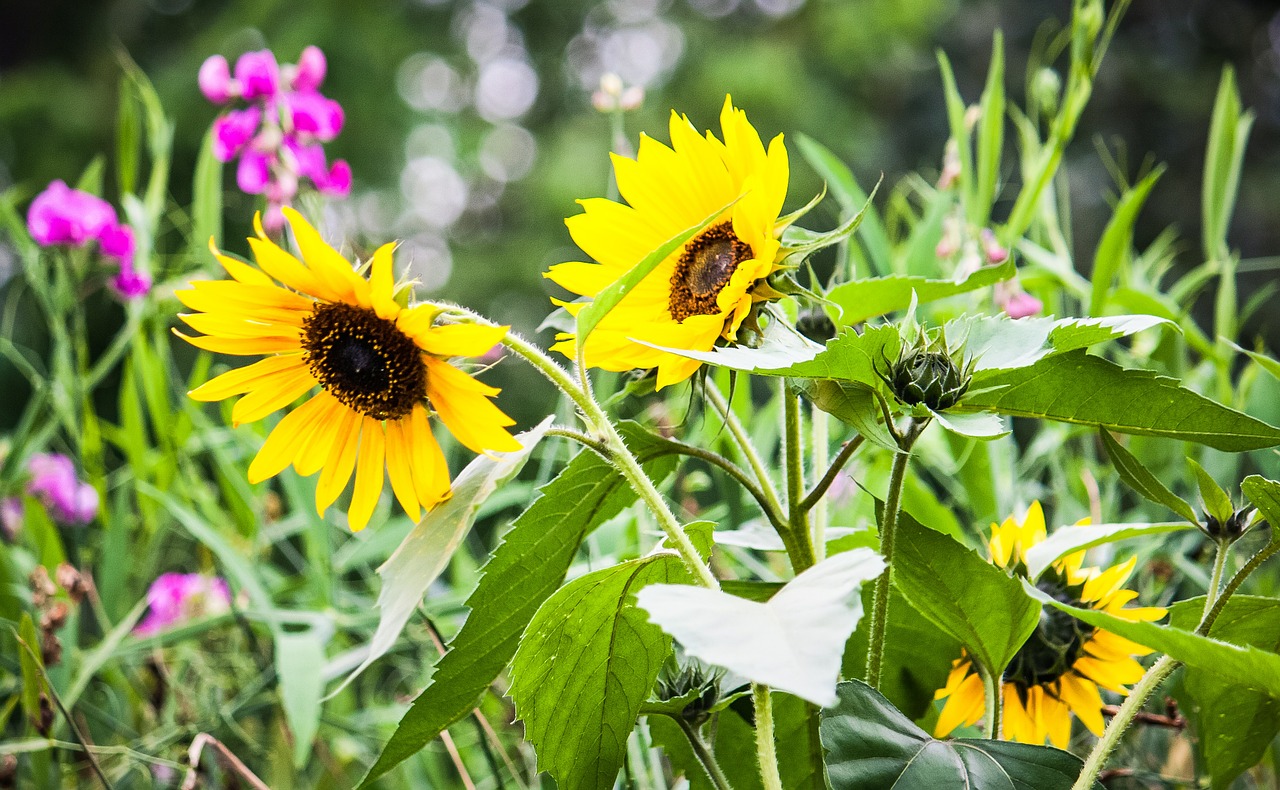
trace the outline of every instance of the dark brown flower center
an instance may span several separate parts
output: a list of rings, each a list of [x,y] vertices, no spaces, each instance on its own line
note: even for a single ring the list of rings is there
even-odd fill
[[[343,303],[321,304],[303,321],[302,344],[310,371],[326,390],[345,405],[362,414],[380,420],[398,419],[409,414],[416,403],[426,396],[427,371],[420,352],[413,340],[397,328],[394,322],[378,317],[373,310]]]
[[[1045,605],[1036,629],[1018,651],[1004,674],[1004,681],[1014,683],[1021,696],[1031,687],[1052,683],[1068,672],[1084,653],[1084,647],[1094,633],[1094,628],[1053,607]],[[1078,597],[1081,591],[1080,587],[1073,588],[1065,583],[1065,579],[1052,578],[1056,575],[1051,571],[1035,586],[1056,600],[1076,606],[1082,605]]]
[[[753,254],[751,247],[736,236],[732,229],[732,223],[727,221],[708,228],[686,245],[678,260],[670,281],[669,314],[678,323],[693,315],[715,315],[721,312],[716,298],[730,280],[740,263],[751,258]]]

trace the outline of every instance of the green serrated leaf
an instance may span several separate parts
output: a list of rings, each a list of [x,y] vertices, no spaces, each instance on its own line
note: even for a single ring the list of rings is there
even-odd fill
[[[1248,690],[1224,681],[1213,672],[1189,667],[1183,677],[1182,686],[1191,704],[1187,706],[1201,745],[1214,790],[1225,790],[1239,775],[1259,762],[1273,739],[1280,731],[1280,699]],[[1280,599],[1235,595],[1225,604],[1208,635],[1232,644],[1253,646],[1274,653],[1280,646]],[[1182,629],[1194,629],[1199,621],[1204,605],[1204,597],[1177,602],[1171,609],[1171,624]]]
[[[716,221],[741,198],[737,198],[713,212],[700,222],[677,234],[650,253],[623,276],[609,286],[601,290],[593,299],[590,305],[582,309],[576,316],[576,333],[578,348],[582,348],[591,333],[605,316],[615,307],[645,278],[673,253]]]
[[[820,708],[792,695],[776,691],[771,694],[774,719],[774,731],[777,742],[786,746],[778,750],[778,765],[782,786],[790,790],[825,790],[827,785],[823,768],[824,758],[819,729],[820,723]]]
[[[962,281],[946,279],[933,279],[916,275],[895,275],[857,280],[837,286],[828,292],[827,299],[839,308],[838,321],[843,325],[853,325],[875,317],[906,309],[910,304],[913,292],[920,304],[968,292],[1012,278],[1016,273],[1016,267],[1011,259],[997,266],[982,267]]]
[[[1160,481],[1131,453],[1112,436],[1109,431],[1101,430],[1100,435],[1113,466],[1124,481],[1142,496],[1152,502],[1163,505],[1188,521],[1189,524],[1198,524],[1198,518],[1192,506],[1170,490]]]
[[[874,390],[867,385],[826,379],[796,379],[793,384],[818,408],[828,413],[857,430],[859,434],[872,443],[891,452],[897,452],[898,448],[883,419],[883,414]]]
[[[1259,691],[1280,699],[1280,655],[1250,646],[1240,646],[1197,634],[1190,630],[1125,619],[1098,610],[1078,608],[1056,601],[1024,581],[1024,587],[1030,595],[1086,623],[1116,634],[1163,653],[1187,666],[1215,673],[1223,682]]]
[[[1199,443],[1231,453],[1280,445],[1280,429],[1215,402],[1180,386],[1179,381],[1144,370],[1126,369],[1080,350],[1043,359],[1029,367],[984,376],[980,382],[985,391],[970,394],[963,402],[965,407],[987,409],[1008,415],[1040,418],[1105,428],[1122,433],[1160,436]]]
[[[894,579],[903,595],[919,613],[959,641],[975,659],[997,676],[1001,674],[1039,622],[1039,607],[1023,591],[1018,581],[951,538],[917,524],[910,518],[901,518],[898,525],[897,551],[894,562]]]
[[[1272,541],[1280,540],[1280,483],[1255,475],[1250,475],[1242,482],[1241,487],[1243,493],[1267,521],[1271,525],[1272,533]]]
[[[951,342],[962,343],[966,357],[974,361],[975,387],[981,387],[983,379],[994,371],[1025,367],[1050,356],[1088,347],[1130,335],[1161,325],[1172,325],[1166,320],[1148,314],[1085,319],[1026,318],[1015,320],[1002,316],[962,317],[946,324],[946,335]]]
[[[368,667],[392,648],[433,582],[448,565],[454,553],[470,531],[481,506],[493,493],[519,473],[553,421],[553,417],[547,417],[536,427],[517,436],[521,449],[511,452],[477,456],[454,480],[451,497],[431,511],[413,528],[390,557],[378,570],[382,583],[377,602],[379,621],[366,657],[329,696],[336,695]]]
[[[839,704],[823,712],[821,728],[831,786],[843,790],[933,790],[943,788],[1066,790],[1072,787],[1082,768],[1082,762],[1070,753],[1050,747],[986,739],[935,740],[899,712],[881,695],[861,681],[848,681],[838,686]],[[1095,790],[1102,790],[1102,784],[1094,783]]]
[[[558,476],[539,490],[539,497],[516,519],[485,567],[476,590],[466,601],[472,611],[436,667],[431,682],[416,699],[360,785],[362,789],[412,755],[469,712],[515,654],[521,633],[540,605],[560,586],[585,535],[635,501],[636,495],[611,465],[591,451],[583,451],[567,464]],[[646,440],[647,432],[625,422],[621,427],[629,446],[644,462],[655,446]],[[652,462],[646,467],[655,480],[664,478],[673,466],[668,460]]]
[[[651,620],[677,639],[688,654],[730,670],[754,682],[789,692],[817,704],[831,704],[834,683],[838,676],[843,648],[863,612],[858,592],[861,584],[879,576],[885,566],[877,553],[865,548],[834,555],[803,572],[765,603],[745,600],[721,591],[685,585],[651,585],[637,595],[638,606],[648,612]]]
[[[630,603],[632,596],[653,584],[689,580],[679,556],[663,553],[596,571],[570,582],[545,601],[528,626],[513,661],[510,694],[529,741],[536,747],[538,768],[551,774],[561,790],[593,790],[612,786],[625,758],[627,738],[670,650],[670,640],[657,626],[648,623],[644,613]]]
[[[1027,551],[1025,558],[1028,576],[1034,580],[1053,563],[1066,556],[1092,547],[1129,539],[1189,530],[1194,528],[1194,524],[1181,522],[1168,523],[1130,523],[1064,526],[1057,529],[1045,539]]]
[[[989,413],[931,412],[934,418],[946,429],[960,436],[984,440],[993,440],[1009,435],[1010,431],[998,415]]]
[[[1220,524],[1225,524],[1234,513],[1234,507],[1230,497],[1204,468],[1193,459],[1189,457],[1185,460],[1192,469],[1207,513],[1217,519]]]

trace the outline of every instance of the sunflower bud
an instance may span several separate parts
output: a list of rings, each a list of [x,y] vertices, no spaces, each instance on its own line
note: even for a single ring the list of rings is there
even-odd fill
[[[1234,511],[1230,517],[1224,522],[1213,515],[1206,513],[1204,523],[1200,528],[1206,535],[1216,541],[1234,542],[1250,530],[1254,524],[1253,516],[1255,511],[1253,507],[1246,507]]]
[[[934,411],[942,411],[956,404],[969,388],[971,377],[971,365],[960,365],[947,353],[944,342],[941,350],[931,350],[927,340],[910,350],[903,353],[890,369],[890,375],[884,379],[900,401],[911,406],[922,404]]]
[[[657,700],[664,702],[683,698],[688,700],[680,715],[697,727],[706,721],[720,697],[720,673],[694,657],[672,655],[663,666],[656,683],[654,695]]]
[[[836,327],[828,315],[820,309],[805,310],[798,318],[796,325],[797,330],[807,338],[819,343],[825,343],[836,335]]]

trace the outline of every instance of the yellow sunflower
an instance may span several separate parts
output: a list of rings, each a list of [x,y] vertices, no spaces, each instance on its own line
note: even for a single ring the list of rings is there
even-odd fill
[[[189,393],[196,400],[215,401],[243,394],[232,410],[233,424],[257,421],[319,388],[318,392],[279,421],[248,468],[249,481],[256,483],[278,474],[292,464],[302,476],[320,472],[315,502],[321,516],[345,489],[354,471],[355,483],[348,514],[351,530],[364,529],[383,490],[385,469],[396,499],[412,519],[450,495],[450,471],[428,421],[432,411],[462,444],[476,452],[517,450],[519,445],[504,428],[514,422],[488,400],[499,392],[449,363],[449,358],[481,355],[503,339],[508,327],[435,323],[440,309],[431,303],[404,308],[396,300],[392,269],[393,243],[380,247],[373,255],[366,280],[297,212],[285,207],[302,260],[270,241],[255,217],[257,237],[248,239],[259,269],[223,254],[210,241],[210,249],[233,280],[197,281],[176,296],[195,313],[179,315],[199,336],[178,335],[201,349],[229,355],[267,355],[261,360],[218,376]]]
[[[1067,748],[1070,736],[1070,717],[1073,712],[1092,733],[1102,735],[1104,725],[1100,687],[1124,695],[1145,671],[1133,657],[1149,655],[1153,650],[1114,634],[1091,627],[1065,613],[1046,606],[1037,627],[1006,670],[1003,679],[1003,738],[1026,743],[1043,744],[1046,739],[1059,748]],[[1106,570],[1082,566],[1084,552],[1077,552],[1052,565],[1036,582],[1037,588],[1064,603],[1101,610],[1130,621],[1155,621],[1165,616],[1165,609],[1157,607],[1122,608],[1138,594],[1123,587],[1136,565],[1136,558]],[[935,694],[935,699],[946,699],[934,733],[941,738],[961,726],[973,725],[983,717],[985,704],[983,684],[970,659],[963,655],[954,664],[945,686]],[[989,546],[992,563],[1020,575],[1026,576],[1025,555],[1030,548],[1047,537],[1043,513],[1038,502],[1033,502],[1021,524],[1011,517],[993,528]]]
[[[789,184],[788,156],[780,134],[772,140],[767,149],[744,113],[727,97],[720,117],[723,142],[708,131],[704,138],[686,118],[673,112],[670,121],[671,148],[642,134],[636,160],[612,154],[618,189],[626,204],[598,198],[579,201],[585,212],[565,220],[573,240],[597,262],[567,262],[552,266],[545,276],[575,294],[593,298],[669,239],[703,221],[709,214],[737,199],[736,203],[701,233],[666,259],[614,308],[587,339],[583,357],[587,365],[615,371],[657,367],[659,388],[686,380],[701,363],[634,342],[638,340],[670,348],[708,351],[720,340],[733,341],[744,320],[770,290],[757,286],[777,268],[779,217]],[[576,352],[576,337],[562,333],[553,348],[572,358]],[[555,299],[574,315],[585,303],[566,304]]]

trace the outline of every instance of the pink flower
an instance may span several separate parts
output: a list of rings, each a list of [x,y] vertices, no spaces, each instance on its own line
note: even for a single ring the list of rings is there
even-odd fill
[[[99,245],[102,253],[117,260],[124,267],[132,267],[136,244],[132,228],[124,224],[113,224],[104,229],[99,237]]]
[[[0,501],[0,534],[8,541],[14,541],[22,524],[24,516],[24,509],[22,501],[19,497],[6,497]]]
[[[276,156],[251,148],[246,148],[241,155],[240,161],[237,169],[237,184],[242,191],[248,194],[260,194],[264,192],[271,178],[271,165]]]
[[[331,167],[323,180],[316,182],[317,188],[324,194],[343,198],[349,194],[352,182],[352,174],[349,164],[344,160],[336,160]]]
[[[301,53],[296,67],[289,82],[294,91],[312,91],[318,88],[323,81],[326,74],[327,66],[326,58],[321,50],[315,46],[307,46]]]
[[[121,271],[112,279],[112,286],[123,298],[131,300],[140,298],[148,294],[151,289],[152,283],[151,277],[128,266],[122,266]]]
[[[302,91],[285,94],[285,103],[289,111],[294,132],[300,135],[312,137],[323,142],[331,141],[341,130],[344,122],[344,112],[339,103],[313,91]]]
[[[995,264],[1003,263],[1009,257],[1009,251],[997,242],[995,235],[990,229],[984,228],[980,234],[983,246],[984,254],[988,263]]]
[[[66,244],[80,246],[97,238],[106,227],[116,224],[116,211],[104,200],[88,193],[70,188],[62,180],[56,180],[34,199],[28,212],[28,229],[33,239],[42,246]]]
[[[282,213],[283,204],[268,202],[266,209],[262,217],[262,221],[265,232],[273,237],[279,237],[284,230],[286,219]]]
[[[208,100],[217,104],[224,104],[239,94],[240,86],[231,77],[227,60],[222,55],[213,55],[205,60],[198,73],[198,84],[201,91]]]
[[[230,610],[231,598],[227,584],[223,578],[194,574],[165,573],[156,579],[148,589],[147,598],[149,609],[147,616],[134,628],[134,633],[141,635],[154,634],[193,619],[222,613]]]
[[[268,49],[254,52],[247,52],[240,56],[235,65],[235,78],[241,84],[243,98],[248,102],[258,98],[273,98],[279,90],[279,68],[274,54]]]
[[[213,127],[213,152],[216,158],[223,162],[230,162],[240,150],[253,139],[258,130],[262,117],[262,112],[259,107],[255,106],[242,110],[233,110],[215,121]]]
[[[27,493],[38,498],[46,505],[55,520],[68,525],[86,524],[94,518],[98,509],[99,497],[95,488],[78,480],[72,461],[66,455],[41,453],[32,456],[27,465],[31,478],[27,485]]]
[[[1042,312],[1043,304],[1039,299],[1025,292],[1020,292],[1007,299],[1003,305],[1004,311],[1012,318],[1016,319],[1036,315]]]

